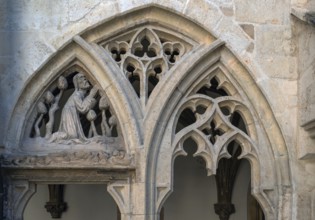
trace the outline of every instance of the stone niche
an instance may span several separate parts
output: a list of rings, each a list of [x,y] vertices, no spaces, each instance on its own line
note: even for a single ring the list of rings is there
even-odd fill
[[[37,102],[33,104],[25,126],[24,133],[19,151],[11,154],[15,156],[4,156],[3,166],[24,167],[42,167],[87,166],[129,166],[132,162],[132,157],[126,150],[119,123],[111,104],[106,94],[89,75],[86,70],[75,62],[73,62],[70,67],[60,73],[51,83],[47,88],[43,88]]]

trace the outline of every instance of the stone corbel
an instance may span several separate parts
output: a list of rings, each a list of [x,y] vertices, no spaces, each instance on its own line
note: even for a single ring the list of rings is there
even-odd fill
[[[235,213],[235,207],[232,203],[232,197],[235,179],[238,169],[240,165],[240,161],[237,157],[241,154],[241,149],[239,146],[236,151],[232,154],[230,159],[223,158],[219,161],[219,165],[217,169],[217,173],[215,177],[217,186],[217,195],[218,203],[214,204],[215,213],[219,216],[220,220],[228,220],[231,214]]]
[[[49,191],[49,200],[46,204],[45,207],[48,213],[49,212],[50,213],[52,218],[61,218],[61,214],[66,211],[67,208],[67,204],[64,202],[63,197],[64,185],[54,184],[52,185],[48,185]]]

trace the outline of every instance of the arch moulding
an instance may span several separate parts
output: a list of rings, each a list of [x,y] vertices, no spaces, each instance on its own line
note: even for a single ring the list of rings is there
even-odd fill
[[[291,183],[287,149],[277,122],[267,101],[257,84],[250,69],[219,39],[208,30],[185,16],[155,5],[151,5],[121,13],[83,31],[50,57],[41,68],[34,73],[24,88],[14,108],[6,138],[4,165],[8,179],[7,184],[12,188],[21,178],[15,179],[13,173],[23,174],[23,181],[30,185],[27,193],[15,189],[7,195],[8,204],[17,203],[20,211],[11,219],[21,219],[26,203],[35,191],[34,186],[38,182],[67,184],[67,180],[61,177],[55,182],[46,172],[36,172],[44,168],[57,173],[61,170],[70,170],[74,176],[87,168],[97,171],[110,172],[112,176],[105,180],[100,177],[100,182],[108,184],[108,189],[121,209],[122,219],[147,219],[156,220],[163,203],[172,192],[174,159],[179,155],[186,155],[180,144],[186,138],[190,137],[198,143],[198,151],[206,162],[209,175],[214,175],[220,158],[229,156],[226,149],[227,145],[223,140],[221,145],[214,143],[210,146],[208,141],[201,141],[205,136],[198,131],[199,127],[187,127],[179,132],[175,132],[177,121],[185,106],[194,109],[193,105],[201,105],[208,110],[199,117],[201,121],[217,120],[216,123],[225,124],[223,130],[231,136],[227,139],[239,141],[242,148],[242,157],[249,160],[251,165],[252,193],[261,205],[268,219],[283,219],[285,213],[291,206]],[[57,145],[61,142],[45,142],[44,137],[32,137],[41,134],[43,128],[36,134],[36,127],[30,139],[30,134],[39,117],[38,103],[43,102],[48,90],[57,97],[61,90],[57,88],[56,83],[62,76],[71,84],[75,74],[82,72],[90,84],[98,88],[99,94],[105,94],[111,110],[110,114],[117,118],[117,130],[119,142],[124,152],[123,158],[112,151],[107,153],[103,148],[84,145],[69,144]],[[248,135],[234,127],[224,115],[215,114],[211,106],[216,106],[217,110],[223,106],[230,108],[231,114],[237,110],[245,120]],[[212,87],[210,80],[214,77],[218,80],[218,87],[227,91],[228,96],[220,99],[206,97],[197,91],[208,81],[207,86]],[[122,171],[125,175],[122,182],[118,179]],[[98,182],[98,172],[92,182]],[[81,179],[75,179],[74,182],[79,183]],[[61,131],[56,128],[53,134]],[[77,151],[84,152],[78,156]],[[100,109],[97,117],[101,117]]]

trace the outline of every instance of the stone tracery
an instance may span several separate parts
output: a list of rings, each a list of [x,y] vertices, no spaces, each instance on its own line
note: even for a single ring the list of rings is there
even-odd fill
[[[208,82],[194,87],[192,92],[187,96],[182,99],[181,104],[191,110],[192,123],[184,128],[177,131],[173,144],[174,147],[178,144],[173,156],[185,153],[179,146],[183,140],[189,136],[195,139],[202,146],[208,146],[196,153],[202,155],[209,163],[207,163],[209,174],[215,173],[216,161],[223,157],[230,156],[224,145],[230,141],[237,140],[242,143],[242,156],[246,156],[256,159],[255,143],[256,137],[254,126],[247,127],[248,134],[234,124],[232,119],[234,114],[238,113],[242,116],[247,125],[252,123],[251,115],[236,90],[223,74],[217,74],[215,77],[209,76],[203,80]],[[108,40],[101,44],[112,56],[121,71],[129,80],[138,94],[141,101],[142,108],[144,108],[151,93],[155,87],[167,74],[168,70],[173,70],[175,65],[188,53],[192,46],[188,43],[176,41],[176,37],[168,38],[162,35],[162,31],[152,28],[141,28],[127,34],[116,37],[118,38]],[[103,96],[96,99],[98,103],[94,107],[97,111],[88,111],[89,115],[85,123],[80,125],[88,127],[84,135],[89,139],[93,138],[99,134],[103,136],[112,136],[114,124],[117,119],[113,116],[115,111],[108,113],[108,109],[114,110]],[[49,129],[44,130],[40,125],[46,119],[46,125],[48,118],[44,116],[49,114],[53,108],[52,103],[58,103],[58,97],[61,93],[63,87],[60,87],[60,94],[53,91],[46,94],[47,100],[54,100],[54,101],[41,102],[45,105],[39,104],[39,113],[34,120],[34,129],[32,135],[33,139],[40,136],[45,139]],[[64,158],[71,158],[70,164],[82,164],[87,165],[92,161],[101,165],[107,164],[101,158],[105,158],[109,155],[98,154],[100,152],[88,151],[78,155],[74,154],[65,154]],[[29,162],[29,167],[34,165],[40,167],[43,158],[29,157],[28,158],[22,157],[21,162],[25,161]],[[61,155],[52,155],[53,161],[52,166],[56,166]],[[122,155],[120,151],[114,151],[113,156],[119,161],[123,161],[118,158]],[[162,187],[158,184],[157,188],[163,193]],[[48,111],[47,104],[52,105]],[[137,120],[142,122],[142,118],[137,118]],[[71,76],[67,82],[71,83]],[[56,128],[51,133],[56,133]],[[134,99],[129,101],[136,103]],[[100,124],[94,124],[98,120]],[[56,96],[52,99],[51,95]],[[211,96],[216,93],[215,97]]]
[[[242,158],[251,155],[250,158],[257,158],[257,154],[254,142],[246,130],[245,124],[240,125],[235,123],[233,119],[237,117],[241,119],[242,118],[240,112],[244,112],[244,114],[250,115],[246,105],[243,104],[241,100],[227,95],[236,90],[228,81],[224,81],[225,89],[218,85],[216,78],[224,78],[223,76],[218,75],[214,76],[208,76],[211,77],[200,85],[201,89],[193,89],[193,92],[185,97],[179,105],[180,106],[177,114],[177,128],[181,127],[181,129],[176,131],[173,141],[174,146],[176,146],[174,150],[174,156],[186,154],[183,148],[183,143],[189,138],[193,138],[199,148],[198,149],[194,156],[200,156],[204,158],[207,164],[208,174],[215,174],[216,172],[218,161],[222,158],[231,156],[228,152],[227,148],[230,142],[235,141],[241,143],[242,153],[238,158]],[[189,109],[193,114],[188,117],[194,117],[193,123],[182,127],[178,125],[181,121],[180,118],[185,118],[185,110]],[[194,91],[198,91],[196,95]],[[206,91],[207,88],[210,92]]]
[[[184,143],[190,138],[197,144],[197,150],[193,156],[203,158],[209,175],[215,174],[217,186],[217,202],[214,206],[215,212],[219,216],[221,220],[228,220],[231,214],[235,213],[235,207],[232,201],[232,196],[235,178],[242,158],[246,158],[252,161],[258,162],[257,150],[254,142],[247,131],[246,124],[241,116],[245,114],[250,115],[249,110],[238,96],[235,88],[224,75],[221,71],[217,71],[214,75],[211,74],[187,95],[183,99],[179,105],[175,134],[173,142],[174,146],[174,158],[180,155],[188,155],[184,149]],[[188,118],[192,123],[181,125]],[[257,133],[253,132],[252,136]]]
[[[155,87],[163,77],[189,50],[193,46],[189,43],[185,42],[181,39],[174,38],[170,40],[168,36],[163,36],[163,33],[150,27],[145,27],[135,31],[126,36],[127,35],[120,36],[113,40],[100,44],[110,53],[112,57],[120,67],[122,72],[127,78],[132,85],[141,102],[143,108],[144,108],[150,95]]]

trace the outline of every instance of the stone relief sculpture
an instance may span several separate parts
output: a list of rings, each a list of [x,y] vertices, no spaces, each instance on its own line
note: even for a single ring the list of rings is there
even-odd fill
[[[106,138],[113,137],[113,130],[117,125],[116,117],[111,113],[109,104],[104,92],[101,92],[97,86],[91,86],[91,85],[83,73],[78,73],[73,76],[72,81],[74,87],[74,91],[66,101],[61,111],[59,126],[57,130],[53,133],[53,128],[56,123],[55,113],[60,107],[60,100],[68,87],[68,83],[66,78],[62,76],[59,77],[57,86],[60,91],[55,97],[51,91],[47,91],[43,100],[38,103],[37,109],[39,113],[34,125],[35,138],[41,138],[41,131],[40,124],[45,123],[44,116],[48,114],[49,119],[45,127],[45,132],[44,139],[48,142],[68,145],[69,144],[87,144],[93,142],[106,142]],[[95,119],[102,117],[99,121],[101,129],[101,134],[100,136],[95,124]],[[88,127],[87,123],[84,124],[83,115],[89,123],[89,130],[86,135],[82,126]],[[106,111],[110,112],[110,116],[106,115]]]
[[[99,89],[95,86],[92,88],[88,95],[86,95],[89,88],[90,88],[90,84],[82,73],[79,73],[73,77],[73,82],[75,89],[73,93],[67,101],[62,111],[61,116],[60,124],[58,132],[54,133],[49,139],[50,142],[63,142],[63,140],[67,140],[79,143],[87,143],[88,141],[83,131],[82,126],[80,119],[79,114],[87,114],[88,119],[93,122],[96,117],[95,113],[92,109],[96,103],[95,97]],[[97,136],[97,133],[95,129],[95,125],[93,124],[94,135]]]
[[[57,167],[61,167],[65,164],[78,167],[93,166],[117,166],[121,167],[128,166],[134,166],[134,158],[123,150],[115,150],[111,153],[104,151],[94,151],[80,150],[73,152],[64,151],[57,153],[51,153],[47,155],[43,156],[25,156],[5,157],[1,159],[3,166],[15,167],[20,166],[27,167],[31,167],[35,166],[40,167],[50,167],[54,168]]]
[[[60,76],[52,86],[46,91],[40,99],[33,114],[34,122],[29,129],[31,130],[30,134],[23,142],[24,146],[33,151],[40,152],[44,151],[48,153],[44,156],[23,155],[19,157],[11,158],[5,158],[5,164],[9,164],[16,166],[23,164],[27,166],[37,165],[54,166],[58,166],[61,161],[73,164],[84,164],[83,160],[91,164],[104,164],[111,165],[115,164],[126,165],[130,165],[132,161],[132,156],[127,153],[123,141],[123,137],[120,135],[116,116],[105,93],[96,85],[91,85],[82,71],[76,70],[77,71]],[[53,153],[54,149],[62,150],[58,153]]]

